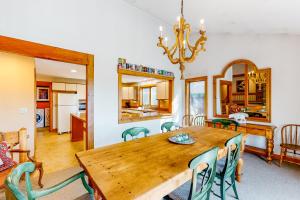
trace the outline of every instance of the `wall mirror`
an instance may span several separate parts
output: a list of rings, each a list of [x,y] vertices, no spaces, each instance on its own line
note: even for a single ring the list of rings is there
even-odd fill
[[[252,121],[271,122],[271,69],[269,68],[259,69],[252,61],[242,59],[240,60],[236,60],[225,66],[221,75],[216,75],[213,77],[214,91],[214,117],[228,118],[230,114],[239,113],[246,113],[248,116],[247,120]]]

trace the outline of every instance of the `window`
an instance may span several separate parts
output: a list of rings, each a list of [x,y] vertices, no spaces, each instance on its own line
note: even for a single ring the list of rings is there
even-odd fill
[[[157,106],[158,105],[157,94],[157,87],[151,87],[151,106]]]
[[[187,79],[186,82],[186,114],[195,115],[207,115],[207,93],[206,95],[207,87],[207,77],[198,77],[200,78]]]
[[[142,96],[140,104],[143,106],[147,106],[154,107],[158,105],[157,94],[157,87],[145,87],[147,88],[142,88],[141,91],[141,96]]]
[[[145,106],[151,105],[150,104],[150,88],[143,88],[142,91],[142,105]]]

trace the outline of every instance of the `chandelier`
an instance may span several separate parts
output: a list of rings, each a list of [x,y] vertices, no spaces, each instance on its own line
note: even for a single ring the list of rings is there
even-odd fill
[[[267,81],[267,74],[265,73],[252,71],[248,73],[248,78],[254,82],[255,84],[259,85],[259,90],[261,90],[261,87],[263,83],[264,85]]]
[[[183,73],[185,69],[184,63],[188,62],[189,63],[193,62],[200,51],[205,51],[204,45],[206,40],[207,40],[205,28],[203,19],[200,20],[200,38],[196,42],[194,46],[191,45],[189,39],[191,32],[191,28],[190,24],[186,23],[183,13],[183,0],[181,0],[181,15],[177,19],[178,23],[173,26],[173,31],[175,35],[175,42],[169,49],[168,44],[168,37],[163,37],[163,28],[164,27],[160,26],[160,32],[159,41],[157,46],[164,49],[164,55],[167,55],[172,64],[180,64],[181,78],[183,80]]]

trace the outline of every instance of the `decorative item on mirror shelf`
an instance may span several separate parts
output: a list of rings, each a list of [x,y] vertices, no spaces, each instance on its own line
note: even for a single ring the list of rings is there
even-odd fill
[[[175,73],[164,70],[156,69],[151,67],[147,67],[142,65],[138,65],[129,63],[126,62],[126,59],[122,58],[119,58],[118,61],[118,67],[119,69],[123,69],[135,71],[149,73],[154,74],[158,74],[160,75],[174,77],[174,74]]]
[[[246,113],[240,112],[238,113],[230,114],[229,117],[231,119],[233,119],[237,122],[241,124],[243,124],[247,123],[246,118],[250,116]]]

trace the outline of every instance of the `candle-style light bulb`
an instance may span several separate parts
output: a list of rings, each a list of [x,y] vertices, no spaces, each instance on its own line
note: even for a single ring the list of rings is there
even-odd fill
[[[165,37],[165,45],[168,46],[168,37]]]
[[[205,20],[202,18],[200,21],[200,31],[205,31]]]
[[[163,27],[161,25],[159,28],[160,33],[160,37],[162,37],[163,33]]]
[[[183,47],[185,50],[186,46],[186,40],[183,40]]]
[[[180,27],[181,16],[178,16],[177,18],[179,29]]]

